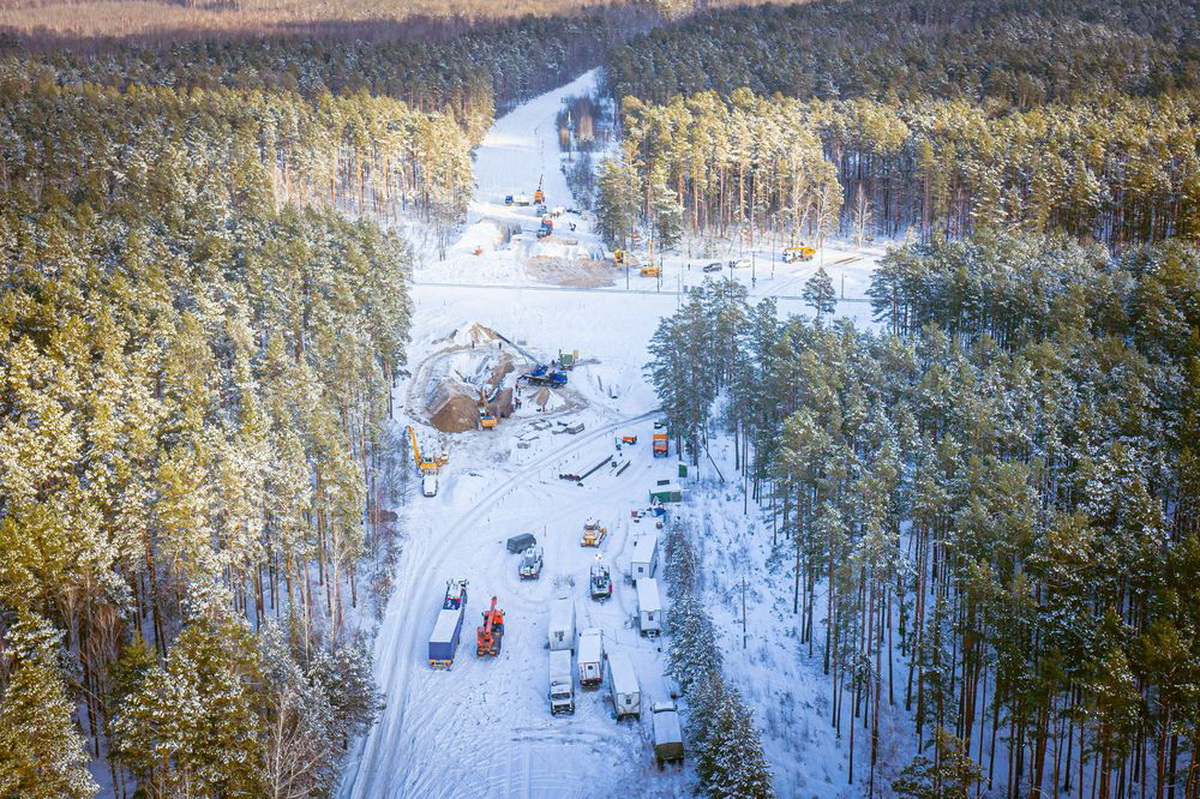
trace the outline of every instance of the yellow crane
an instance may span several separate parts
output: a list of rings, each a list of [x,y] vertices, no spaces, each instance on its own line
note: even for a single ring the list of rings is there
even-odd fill
[[[422,475],[437,474],[448,462],[448,454],[444,452],[437,458],[429,458],[422,456],[413,427],[409,425],[407,428],[413,452],[416,467]]]

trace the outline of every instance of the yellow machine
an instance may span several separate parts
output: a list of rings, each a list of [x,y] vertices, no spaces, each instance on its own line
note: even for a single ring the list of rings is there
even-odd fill
[[[601,525],[598,519],[592,518],[588,518],[584,524],[581,539],[581,546],[590,547],[598,547],[603,540],[607,533],[607,528]]]
[[[439,473],[442,468],[448,463],[448,454],[444,452],[437,458],[428,458],[422,455],[420,450],[414,430],[412,426],[408,426],[407,431],[409,435],[414,457],[415,464],[420,474],[424,476]]]
[[[816,249],[802,243],[799,245],[786,248],[783,253],[783,262],[788,263],[799,262],[812,260],[816,253]]]
[[[661,269],[657,266],[651,265],[647,265],[640,268],[639,274],[644,277],[651,277],[656,278],[661,276]]]

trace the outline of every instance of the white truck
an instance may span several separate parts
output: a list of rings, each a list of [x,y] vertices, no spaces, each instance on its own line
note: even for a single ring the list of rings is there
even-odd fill
[[[609,683],[615,712],[617,721],[629,716],[640,718],[640,690],[636,674],[632,665],[625,653],[616,651],[608,654]]]
[[[437,495],[439,486],[439,476],[435,473],[427,473],[422,476],[421,487],[423,496],[428,497],[432,497]]]
[[[604,664],[604,652],[602,631],[598,628],[589,628],[582,631],[579,638],[577,665],[581,687],[590,688],[598,687],[603,682]]]
[[[574,698],[571,654],[570,650],[552,650],[550,654],[549,667],[549,698],[552,715],[557,715],[561,713],[574,714]]]
[[[518,571],[520,580],[533,579],[538,579],[543,565],[543,548],[539,546],[535,546],[527,549],[522,552]]]
[[[675,704],[670,701],[655,703],[652,709],[653,719],[654,743],[655,756],[660,770],[666,762],[682,762],[684,758],[684,751],[681,726]]]
[[[563,650],[570,651],[574,649],[576,620],[574,600],[568,596],[561,596],[554,601],[551,607],[550,624],[548,634],[549,647],[550,651]]]
[[[657,636],[661,634],[662,630],[663,609],[657,579],[644,577],[637,581],[636,587],[638,606],[638,613],[639,629],[642,636]]]

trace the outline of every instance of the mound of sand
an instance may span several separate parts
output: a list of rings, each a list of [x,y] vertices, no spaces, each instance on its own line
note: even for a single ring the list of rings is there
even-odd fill
[[[579,287],[599,287],[614,285],[614,271],[608,262],[586,258],[570,258],[543,256],[536,256],[527,261],[527,272],[531,277],[541,282],[564,286]]]
[[[475,429],[478,423],[478,400],[459,394],[448,398],[432,416],[430,421],[439,431],[455,433]]]

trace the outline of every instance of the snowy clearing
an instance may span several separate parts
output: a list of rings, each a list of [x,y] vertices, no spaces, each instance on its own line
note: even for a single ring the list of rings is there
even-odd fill
[[[563,97],[588,93],[596,85],[594,72],[522,105],[497,122],[476,155],[477,191],[461,238],[440,263],[425,253],[413,279],[415,314],[409,356],[411,376],[396,388],[396,426],[413,424],[423,445],[443,444],[451,458],[436,497],[421,497],[414,478],[401,513],[407,533],[375,644],[375,670],[387,705],[367,735],[352,745],[339,795],[349,798],[384,796],[676,796],[694,779],[694,764],[658,772],[652,755],[649,712],[638,721],[615,722],[607,689],[576,692],[575,716],[551,717],[547,695],[549,603],[564,591],[576,599],[579,629],[593,625],[604,630],[606,647],[627,653],[641,685],[643,708],[669,694],[664,675],[666,641],[639,636],[635,590],[624,580],[635,538],[653,523],[631,519],[631,510],[645,507],[654,481],[675,476],[676,459],[652,459],[649,445],[658,402],[642,371],[658,319],[676,310],[682,290],[710,277],[699,268],[710,259],[670,253],[660,280],[614,270],[585,215],[565,214],[556,225],[576,224],[567,242],[533,237],[540,219],[531,207],[505,206],[504,195],[533,192],[541,176],[549,205],[570,205],[553,122]],[[473,332],[485,325],[543,362],[577,349],[581,360],[558,399],[541,412],[530,401],[494,429],[440,434],[427,423],[431,384],[474,347],[513,348]],[[829,244],[816,262],[773,265],[768,249],[754,251],[755,266],[715,277],[744,281],[754,298],[777,296],[781,313],[806,313],[800,297],[804,281],[823,264],[848,297],[861,297],[881,249]],[[469,579],[470,594],[458,653],[451,671],[429,669],[426,649],[447,579]],[[587,598],[587,575],[598,551],[578,544],[582,523],[596,515],[610,530],[598,553],[613,569],[615,597],[603,605]],[[801,686],[793,713],[766,713],[785,674],[748,694],[761,725],[796,724],[820,698]],[[495,660],[475,657],[475,629],[493,594],[507,614],[502,652]],[[522,582],[504,541],[520,532],[533,532],[546,552],[541,579]],[[618,474],[606,466],[579,485],[558,475],[583,473],[614,453],[614,432],[636,431],[639,443],[620,453],[630,466]],[[767,743],[781,796],[798,795],[805,780],[789,785],[797,766],[787,748]],[[869,320],[869,304],[841,302],[839,312],[859,322]],[[579,282],[595,270],[610,270],[610,279]],[[754,671],[739,668],[731,673],[736,684]],[[518,373],[528,362],[523,354],[512,353]],[[834,795],[810,784],[803,795]],[[819,712],[800,729],[820,729]],[[814,779],[825,783],[820,764],[813,764]],[[788,656],[793,670],[810,668]]]

